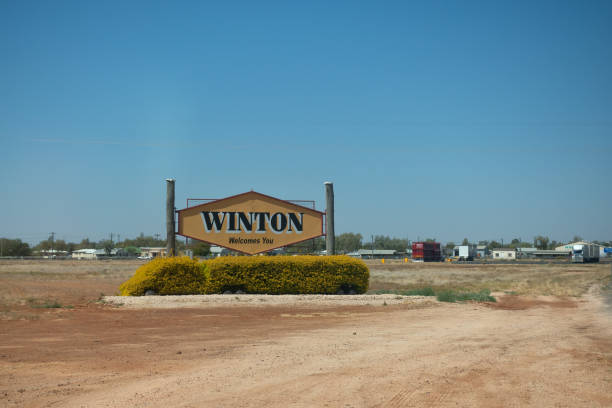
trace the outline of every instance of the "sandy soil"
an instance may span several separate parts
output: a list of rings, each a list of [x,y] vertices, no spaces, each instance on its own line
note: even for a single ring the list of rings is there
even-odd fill
[[[308,304],[248,305],[238,304],[165,309],[123,307],[80,300],[75,292],[79,279],[61,278],[73,284],[70,290],[46,286],[52,297],[72,296],[73,308],[31,308],[16,301],[5,307],[11,310],[0,323],[0,407],[262,407],[399,407],[420,406],[465,407],[608,407],[612,404],[612,315],[603,305],[600,294],[593,290],[581,298],[502,295],[496,304],[449,304],[426,300],[384,305],[341,306]],[[5,282],[26,293],[42,293],[31,284],[44,285],[39,277],[24,279],[0,275],[0,290],[7,297]],[[81,287],[97,295],[86,279],[81,279]]]

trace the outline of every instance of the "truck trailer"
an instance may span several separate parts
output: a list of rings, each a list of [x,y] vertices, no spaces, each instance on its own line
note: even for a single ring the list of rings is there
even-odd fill
[[[473,261],[476,254],[476,245],[470,245],[465,245],[455,246],[453,250],[453,259],[459,261]]]
[[[441,256],[440,243],[436,242],[412,242],[412,257],[413,261],[433,262],[437,262],[441,261]]]
[[[582,263],[599,262],[599,246],[591,244],[574,244],[571,255],[573,263]]]

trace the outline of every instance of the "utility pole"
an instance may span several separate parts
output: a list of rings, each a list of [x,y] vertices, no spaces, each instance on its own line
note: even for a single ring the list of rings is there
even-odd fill
[[[167,231],[166,248],[166,256],[176,256],[176,247],[175,224],[175,179],[166,179],[167,192],[166,203],[166,227]]]
[[[371,235],[371,259],[374,259],[374,237],[375,236]]]
[[[113,244],[113,233],[110,233],[110,237],[111,247]]]
[[[54,237],[55,233],[53,232],[50,233],[51,247],[51,257],[54,257],[53,256],[53,251],[54,241]],[[52,259],[54,258],[52,258],[50,258]]]
[[[334,219],[334,201],[333,182],[325,182],[326,196],[326,255],[335,255],[335,242]]]

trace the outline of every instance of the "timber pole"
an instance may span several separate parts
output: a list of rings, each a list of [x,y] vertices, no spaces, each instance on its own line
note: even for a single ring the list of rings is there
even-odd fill
[[[326,255],[335,255],[335,242],[334,219],[334,201],[333,182],[325,182],[326,196]]]
[[[166,256],[176,256],[175,220],[175,179],[166,179],[167,190],[166,205],[166,225],[167,233]]]

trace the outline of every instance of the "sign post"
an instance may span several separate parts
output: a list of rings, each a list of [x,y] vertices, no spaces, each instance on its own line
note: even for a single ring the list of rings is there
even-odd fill
[[[175,211],[175,179],[166,179],[167,190],[166,205],[166,223],[167,235],[166,252],[166,256],[176,256],[176,248],[175,225],[174,213]]]
[[[325,182],[326,196],[326,255],[335,255],[335,242],[334,219],[334,201],[333,182]]]

